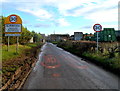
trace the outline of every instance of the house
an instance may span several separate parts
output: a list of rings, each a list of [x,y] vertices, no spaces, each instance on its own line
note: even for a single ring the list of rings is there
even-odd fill
[[[29,43],[33,43],[34,41],[33,40],[33,36],[29,41]]]
[[[65,41],[70,39],[70,38],[69,34],[51,34],[50,36],[50,40],[53,41],[58,41],[62,40]]]
[[[74,40],[81,40],[83,37],[83,33],[81,32],[74,32]]]

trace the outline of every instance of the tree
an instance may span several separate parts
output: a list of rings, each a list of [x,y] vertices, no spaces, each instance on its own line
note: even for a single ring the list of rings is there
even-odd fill
[[[37,32],[32,31],[33,37],[33,41],[36,42],[40,42],[41,41],[42,37],[40,33],[35,33]]]
[[[24,28],[22,25],[22,31],[21,35],[19,39],[20,44],[25,44],[29,42],[29,41],[32,37],[32,33],[28,30],[26,29],[28,28]]]
[[[36,42],[40,42],[41,37],[42,37],[40,33],[37,33],[33,31],[31,33],[26,27],[22,26],[22,32],[20,37],[19,38],[19,43],[21,44],[25,44],[29,42],[32,37],[33,37],[35,43]],[[7,44],[8,40],[7,42],[7,35],[6,37],[4,32],[5,30],[4,21],[6,17],[1,16],[0,19],[1,20],[2,20],[0,23],[1,23],[2,31],[2,42],[3,44]],[[15,44],[16,42],[16,36],[10,36],[10,44]]]

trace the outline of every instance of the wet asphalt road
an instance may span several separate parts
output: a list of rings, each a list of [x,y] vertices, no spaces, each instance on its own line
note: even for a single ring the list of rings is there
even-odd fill
[[[39,59],[36,64],[29,76],[25,83],[23,87],[23,89],[118,89],[119,84],[118,83],[118,77],[111,73],[104,70],[100,68],[95,65],[85,61],[78,57],[72,54],[61,49],[50,43],[46,43],[42,48],[42,51],[39,56]]]

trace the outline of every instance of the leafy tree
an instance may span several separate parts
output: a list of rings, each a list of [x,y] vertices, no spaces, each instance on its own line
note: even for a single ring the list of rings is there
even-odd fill
[[[37,32],[32,31],[33,37],[33,41],[36,42],[40,42],[42,37],[40,33],[35,33]]]
[[[32,37],[32,33],[28,30],[26,29],[28,28],[24,28],[22,25],[22,31],[21,35],[19,39],[19,41],[21,44],[25,44],[29,42],[29,41]]]

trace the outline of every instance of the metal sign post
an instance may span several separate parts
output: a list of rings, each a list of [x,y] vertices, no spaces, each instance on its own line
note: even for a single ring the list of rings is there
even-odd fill
[[[97,34],[97,54],[98,52],[98,45],[99,47],[98,42],[98,32],[102,31],[102,26],[99,24],[95,24],[93,27],[94,30]]]
[[[98,51],[98,31],[97,33],[97,53]]]

